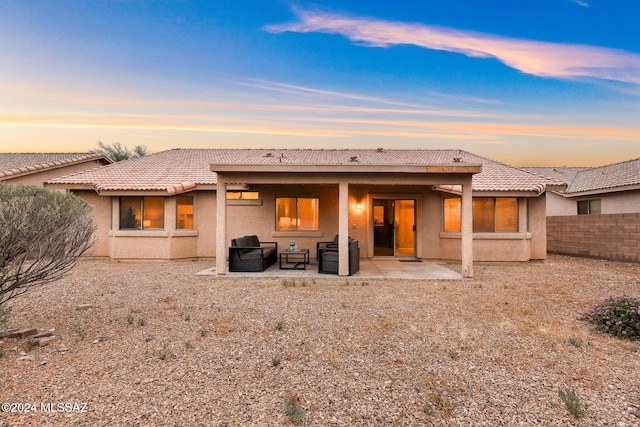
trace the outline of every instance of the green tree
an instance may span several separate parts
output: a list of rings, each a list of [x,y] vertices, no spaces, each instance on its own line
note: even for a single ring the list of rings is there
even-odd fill
[[[110,158],[112,161],[117,162],[147,155],[147,148],[143,145],[136,145],[132,150],[118,142],[109,145],[99,141],[97,142],[98,148],[90,150],[90,152],[102,154]]]
[[[86,253],[94,244],[94,232],[96,228],[90,206],[80,198],[70,193],[64,193],[33,186],[0,184],[0,306],[35,287],[50,283],[64,277],[74,267],[80,256]]]

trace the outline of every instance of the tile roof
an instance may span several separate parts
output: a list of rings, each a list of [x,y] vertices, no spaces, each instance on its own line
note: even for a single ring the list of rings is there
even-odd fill
[[[216,184],[216,174],[210,171],[210,164],[243,164],[258,165],[279,163],[301,165],[457,165],[453,158],[459,158],[461,163],[474,164],[482,164],[482,172],[473,176],[473,188],[477,191],[534,191],[539,194],[545,191],[546,185],[561,185],[559,181],[550,179],[461,150],[417,150],[345,149],[335,150],[313,149],[174,149],[154,154],[51,180],[51,184],[72,186],[76,185],[91,186],[97,191],[112,190],[116,191],[137,190],[163,190],[170,193],[179,192],[201,185]]]
[[[109,162],[112,162],[102,154],[90,153],[0,153],[0,180],[4,179],[13,178],[18,176],[32,173],[47,169],[52,169],[93,160],[104,159]]]
[[[522,168],[547,177],[556,177],[563,180],[567,183],[567,189],[563,192],[567,195],[586,192],[609,191],[618,189],[623,190],[630,186],[636,186],[640,185],[640,158],[635,159],[613,164],[598,167],[586,168],[560,167],[562,168]]]

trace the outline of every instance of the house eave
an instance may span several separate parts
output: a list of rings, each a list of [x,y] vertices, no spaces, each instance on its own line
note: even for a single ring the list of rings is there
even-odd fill
[[[617,193],[627,191],[640,190],[640,185],[632,185],[628,186],[622,186],[602,189],[598,189],[587,191],[575,192],[571,193],[557,192],[554,191],[554,193],[566,198],[571,198],[589,196],[604,194]]]
[[[474,174],[482,172],[482,164],[445,164],[423,165],[400,165],[378,164],[337,164],[333,165],[307,164],[289,164],[285,163],[267,164],[217,164],[213,163],[209,169],[213,172],[236,172],[269,173],[290,173],[294,172],[303,173],[410,173],[455,174]]]

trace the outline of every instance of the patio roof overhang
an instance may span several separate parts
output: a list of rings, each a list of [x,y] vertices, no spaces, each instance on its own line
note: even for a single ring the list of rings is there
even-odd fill
[[[337,184],[339,196],[339,225],[338,229],[339,275],[348,275],[348,239],[349,229],[348,200],[349,184],[376,184],[432,186],[440,184],[459,185],[461,189],[461,217],[462,273],[463,277],[472,277],[473,266],[472,241],[472,176],[482,171],[482,164],[368,164],[353,162],[346,164],[306,164],[280,162],[267,164],[259,163],[211,163],[211,171],[217,173],[217,195],[226,193],[229,184]],[[217,242],[226,242],[227,214],[226,197],[217,196]],[[218,244],[216,250],[216,274],[226,274],[226,245]]]
[[[397,173],[420,174],[473,174],[481,172],[482,168],[482,164],[462,164],[458,163],[448,164],[435,164],[431,165],[421,164],[363,164],[355,162],[346,164],[294,164],[286,163],[264,164],[243,164],[237,163],[211,164],[211,171],[218,173],[239,172],[262,173],[369,173]]]

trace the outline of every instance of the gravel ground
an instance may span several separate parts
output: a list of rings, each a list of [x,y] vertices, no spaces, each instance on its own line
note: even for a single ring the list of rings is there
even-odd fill
[[[83,260],[69,277],[16,299],[10,327],[52,330],[59,340],[41,348],[28,338],[4,338],[0,345],[0,402],[36,404],[31,413],[0,412],[0,426],[183,426],[307,425],[561,426],[640,426],[640,344],[597,334],[576,317],[606,297],[624,294],[640,297],[640,265],[556,256],[544,262],[476,265],[473,281],[366,280],[353,278],[294,279],[231,278],[193,275],[211,266],[211,260],[152,263],[121,263],[99,260]],[[558,393],[569,386],[588,409],[579,420],[569,413]],[[78,310],[80,304],[92,304],[92,309]],[[59,412],[44,412],[48,404]]]

